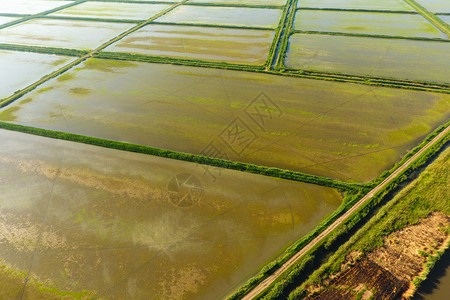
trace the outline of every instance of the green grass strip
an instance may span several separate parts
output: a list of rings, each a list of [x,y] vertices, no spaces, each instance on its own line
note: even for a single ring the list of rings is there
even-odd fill
[[[335,32],[319,31],[311,31],[293,30],[293,32],[291,33],[310,34],[322,35],[341,36],[359,37],[368,38],[372,38],[395,39],[416,40],[420,41],[443,42],[450,42],[450,40],[446,39],[438,38],[414,37],[399,36],[391,35],[370,34],[358,33]]]
[[[438,157],[436,162],[432,163],[428,167],[418,178],[403,189],[390,201],[378,211],[376,215],[372,218],[342,246],[338,250],[330,259],[311,275],[307,280],[291,293],[288,299],[299,299],[306,296],[306,286],[313,284],[319,284],[325,279],[338,272],[347,255],[354,251],[360,251],[363,255],[383,245],[383,241],[386,236],[407,226],[417,224],[421,218],[426,218],[432,211],[441,211],[446,214],[450,214],[448,203],[445,193],[442,193],[442,189],[446,189],[448,184],[445,179],[447,177],[448,169],[445,165],[445,155],[448,157],[448,152],[442,157]],[[436,154],[440,149],[449,143],[448,135],[437,147],[433,147],[415,167],[416,168],[421,165],[425,165],[428,158]],[[433,259],[427,263],[425,271],[430,270],[434,265],[436,261],[443,253],[441,250]],[[420,274],[418,279],[414,279],[413,284],[418,285],[425,279],[428,272]],[[426,191],[428,197],[423,197]]]
[[[289,39],[293,29],[295,16],[296,16],[296,9],[298,1],[299,0],[291,0],[291,8],[290,10],[288,19],[285,25],[283,37],[279,46],[278,54],[275,63],[275,70],[281,70],[284,66],[284,62],[288,47],[289,43]]]
[[[70,133],[44,129],[4,122],[0,122],[0,128],[2,129],[20,132],[39,136],[81,143],[108,148],[138,153],[191,162],[234,170],[297,181],[335,188],[342,191],[354,191],[359,189],[363,185],[356,183],[348,183],[339,181],[324,177],[293,171],[270,167],[261,166],[248,163],[238,162],[199,155],[186,153],[129,143],[109,140]]]
[[[213,68],[234,70],[245,71],[254,71],[263,70],[263,66],[251,65],[240,64],[236,64],[224,62],[218,62],[206,61],[195,59],[185,59],[168,57],[158,56],[153,56],[137,54],[126,53],[110,52],[106,52],[102,51],[94,55],[95,58],[110,59],[132,61],[152,63],[157,63],[179,65],[197,67],[204,67]]]
[[[233,25],[213,24],[191,23],[185,23],[177,22],[179,23],[166,22],[162,22],[154,21],[149,24],[165,25],[182,26],[204,27],[213,28],[222,28],[237,29],[258,30],[267,30],[271,31],[275,30],[275,28],[267,27],[247,26],[239,25]]]
[[[47,54],[52,54],[70,56],[81,56],[85,55],[90,51],[86,50],[69,49],[63,48],[46,47],[34,46],[18,45],[10,44],[0,44],[0,49],[5,50],[40,53]]]
[[[291,267],[262,293],[256,298],[273,299],[285,299],[289,293],[294,287],[299,285],[299,277],[309,264],[304,264],[315,256],[319,256],[327,251],[335,241],[345,235],[356,226],[360,226],[361,220],[373,210],[384,198],[389,192],[395,188],[403,181],[407,179],[405,175],[422,166],[446,144],[449,140],[449,135],[446,135],[433,147],[426,152],[401,174],[384,190],[373,196],[374,197],[356,212],[349,217],[346,221],[326,238],[323,242],[312,249],[296,264]],[[446,128],[450,125],[450,121],[448,123],[439,127],[426,138],[420,145],[413,149],[395,166],[391,170],[384,173],[372,183],[354,192],[348,192],[339,208],[326,218],[312,231],[289,247],[281,257],[265,265],[257,275],[251,278],[242,286],[226,299],[231,300],[240,299],[281,266],[291,257],[297,253],[362,198],[362,196],[397,169],[402,164],[406,161]]]
[[[436,16],[436,15],[429,11],[414,0],[404,0],[404,3],[405,2],[420,13],[423,17],[435,26],[441,31],[445,34],[446,34],[449,39],[450,37],[450,26],[437,17]]]
[[[418,12],[414,11],[405,11],[385,10],[381,10],[361,9],[352,9],[332,8],[324,8],[304,7],[298,7],[296,11],[303,10],[326,11],[356,12],[373,13],[384,13],[405,14],[418,14]]]
[[[284,7],[285,6],[275,5],[263,5],[265,4],[260,5],[256,4],[250,4],[230,3],[220,3],[200,2],[188,2],[184,5],[193,6],[198,6],[219,7],[226,7],[247,8],[251,8],[272,9],[283,9]]]
[[[85,17],[79,17],[59,16],[50,16],[44,15],[46,16],[36,16],[35,18],[51,19],[58,20],[82,21],[95,22],[100,22],[121,23],[140,23],[145,22],[145,20],[141,20],[121,19],[113,19],[105,18]]]
[[[282,37],[284,30],[286,26],[287,17],[289,13],[291,2],[291,0],[288,0],[283,10],[282,15],[280,19],[278,27],[277,27],[273,41],[269,50],[268,58],[267,59],[265,65],[267,69],[272,69],[273,64],[276,59],[276,56],[278,52],[280,41]]]

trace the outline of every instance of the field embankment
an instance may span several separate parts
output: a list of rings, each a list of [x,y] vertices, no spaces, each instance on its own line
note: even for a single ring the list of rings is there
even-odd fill
[[[449,188],[448,187],[450,148],[447,148],[436,161],[429,165],[425,171],[418,178],[405,188],[344,245],[301,286],[289,295],[290,299],[329,299],[339,297],[345,293],[351,295],[350,299],[359,299],[373,296],[378,299],[393,299],[403,294],[405,298],[410,297],[448,246],[448,234],[450,222]],[[374,275],[365,279],[359,275],[359,269],[366,265]],[[342,289],[346,281],[347,291]]]

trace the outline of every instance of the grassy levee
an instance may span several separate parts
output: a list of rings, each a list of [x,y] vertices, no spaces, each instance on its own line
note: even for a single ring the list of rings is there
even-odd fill
[[[415,147],[411,150],[403,157],[401,161],[394,165],[391,169],[384,172],[382,174],[372,181],[371,185],[374,187],[380,183],[384,180],[402,165],[410,158],[423,148],[425,145],[433,139],[444,130],[448,127],[450,126],[450,121],[440,126],[427,136],[419,145]]]
[[[390,13],[399,14],[397,13],[406,14],[418,14],[418,12],[414,11],[405,11],[387,10],[383,10],[363,9],[351,9],[331,8],[322,8],[316,7],[318,8],[312,7],[298,7],[297,10],[311,10],[328,11],[332,11],[353,12],[358,12],[379,13]]]
[[[447,147],[437,159],[434,163],[430,164],[418,178],[400,191],[397,195],[378,211],[376,215],[371,219],[358,231],[345,242],[331,257],[302,284],[289,295],[289,299],[300,299],[306,295],[306,286],[314,284],[320,284],[323,280],[328,278],[332,274],[338,272],[347,255],[353,251],[357,251],[361,252],[363,256],[367,253],[383,245],[383,241],[386,236],[407,226],[417,224],[421,218],[425,218],[431,213],[435,211],[440,211],[448,215],[450,214],[450,210],[448,194],[442,191],[448,189],[448,183],[446,179],[448,178],[449,167],[450,149]],[[445,252],[445,248],[434,256],[430,256],[426,265],[424,272],[415,278],[412,283],[417,287],[426,277],[441,255]],[[439,149],[434,149],[435,154]],[[448,146],[448,136],[446,145]]]
[[[26,14],[10,13],[0,13],[0,16],[3,17],[15,17],[20,18],[32,16],[30,14]]]
[[[271,68],[273,64],[276,59],[276,57],[279,47],[281,41],[280,40],[285,29],[286,25],[287,17],[289,13],[289,8],[291,7],[292,3],[293,0],[288,0],[285,5],[283,11],[278,27],[277,27],[275,35],[269,51],[268,57],[266,61],[265,65],[267,69],[271,69]]]
[[[101,45],[95,49],[90,51],[86,54],[71,62],[57,70],[45,76],[44,77],[21,90],[17,91],[12,95],[4,99],[0,100],[0,108],[4,107],[12,103],[24,95],[33,90],[38,86],[47,81],[58,76],[63,73],[87,59],[91,57],[98,52],[121,39],[126,36],[138,30],[154,20],[164,15],[170,11],[189,0],[184,0],[179,2],[157,14],[145,21],[140,23],[124,32]],[[52,11],[67,7],[87,1],[88,0],[80,0],[75,2],[68,6],[62,6],[53,10],[42,13],[35,16],[41,16]],[[40,48],[36,47],[35,50]]]
[[[175,23],[161,22],[153,21],[155,22],[151,22],[151,24],[162,25],[184,26],[204,27],[213,28],[219,28],[238,29],[259,30],[273,31],[274,29],[275,28],[263,27],[252,26],[232,25],[213,24],[209,24],[189,23]]]
[[[363,226],[368,217],[382,202],[384,198],[397,188],[399,184],[406,180],[408,175],[428,162],[430,158],[436,154],[445,145],[449,143],[450,137],[448,133],[436,144],[421,155],[409,168],[405,170],[390,183],[387,188],[376,194],[363,206],[358,211],[354,212],[351,216],[325,239],[305,254],[300,261],[292,266],[281,276],[260,294],[255,299],[283,299],[287,298],[291,291],[302,282],[307,280],[307,276],[313,270],[319,266],[321,259],[328,254],[330,250],[336,248],[341,244],[350,238],[355,229]],[[275,261],[269,263],[262,268],[260,272],[237,290],[227,299],[230,300],[240,299],[248,293],[261,282],[270,275],[285,262],[291,257],[298,252],[361,199],[363,195],[370,191],[374,185],[375,186],[395,171],[401,165],[409,159],[446,128],[450,125],[450,122],[439,127],[432,133],[418,146],[413,149],[395,166],[381,175],[371,183],[365,186],[362,186],[360,190],[347,194],[343,202],[339,208],[324,220],[311,232],[307,235],[303,237],[287,249],[284,255]]]
[[[347,183],[324,177],[271,167],[261,166],[252,164],[227,160],[199,155],[174,151],[147,146],[92,137],[64,132],[44,129],[9,123],[4,122],[0,122],[0,129],[15,131],[45,137],[70,141],[108,148],[138,153],[162,157],[191,162],[245,172],[267,176],[320,185],[337,189],[341,191],[354,191],[358,190],[364,185],[357,183]]]
[[[274,9],[280,9],[284,7],[285,6],[275,5],[268,5],[260,4],[262,5],[254,4],[249,4],[229,3],[218,3],[198,2],[189,2],[189,1],[184,5],[193,6],[204,6],[223,7],[227,7],[248,8],[253,8]]]
[[[424,41],[447,42],[450,42],[450,40],[446,39],[437,38],[415,37],[398,36],[392,35],[369,34],[357,33],[336,32],[320,31],[310,31],[294,30],[293,33],[310,34],[326,35],[339,36],[363,37],[368,38],[372,38],[395,39],[415,40]]]
[[[0,25],[0,29],[1,29],[15,25],[32,19],[40,16],[44,16],[51,13],[70,7],[87,1],[88,0],[76,0],[78,1],[69,2],[65,5],[57,7],[53,9],[42,12],[37,14],[24,16],[23,18],[16,20]]]
[[[427,20],[435,26],[450,38],[450,26],[437,17],[436,16],[436,15],[430,12],[414,0],[403,0],[414,9],[418,11],[419,15],[420,14]]]
[[[339,208],[323,220],[309,233],[298,240],[288,247],[280,257],[275,260],[268,263],[264,266],[261,269],[256,275],[251,278],[237,290],[225,299],[230,300],[235,300],[240,299],[244,296],[281,266],[306,245],[322,232],[360,199],[362,195],[359,191],[354,192],[348,192]],[[308,267],[314,261],[313,257],[308,255],[302,260],[301,269]]]
[[[61,20],[82,21],[100,22],[121,23],[140,23],[145,22],[145,20],[141,20],[121,19],[113,19],[105,18],[85,17],[79,17],[59,16],[49,16],[43,15],[45,16],[36,16],[35,18],[53,19],[57,20]]]
[[[290,10],[288,19],[285,25],[284,32],[284,34],[280,43],[276,59],[274,62],[275,66],[274,67],[275,70],[279,70],[283,69],[284,65],[284,62],[289,42],[289,39],[293,32],[294,19],[295,19],[296,12],[296,8],[298,1],[299,0],[292,0],[291,3],[291,10]]]
[[[177,58],[158,56],[152,56],[140,54],[123,53],[113,52],[102,52],[104,51],[94,54],[95,58],[109,59],[131,61],[154,63],[168,64],[188,66],[201,67],[224,69],[246,71],[255,71],[262,70],[265,68],[262,66],[253,65],[237,64],[222,62],[218,62],[206,61],[195,59],[187,59]]]
[[[8,44],[1,44],[0,42],[0,49],[3,50],[19,51],[26,52],[31,52],[47,54],[52,54],[70,56],[82,56],[87,54],[90,52],[87,50],[82,50],[62,48],[47,47],[33,46],[20,45]]]
[[[333,81],[340,82],[348,82],[374,86],[380,86],[413,90],[422,91],[439,92],[449,94],[450,92],[450,84],[435,82],[413,80],[397,79],[389,77],[384,77],[364,75],[357,75],[334,72],[328,72],[309,70],[302,70],[289,68],[285,68],[280,74],[287,76]]]
[[[450,248],[450,241],[448,241],[445,247],[437,252],[436,255],[432,256],[428,255],[428,260],[422,273],[413,280],[413,283],[415,286],[417,290],[421,285],[428,277],[429,274],[433,269],[437,263],[448,249]]]

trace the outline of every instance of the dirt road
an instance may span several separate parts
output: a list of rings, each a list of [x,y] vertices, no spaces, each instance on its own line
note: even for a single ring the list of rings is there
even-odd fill
[[[349,216],[360,208],[378,192],[383,190],[392,181],[407,168],[421,155],[428,149],[434,145],[449,132],[450,126],[449,126],[433,139],[419,151],[409,159],[400,167],[361,199],[350,209],[314,239],[270,276],[263,281],[246,295],[241,299],[248,300],[253,299],[270,285],[282,274],[289,268],[297,262],[309,251],[324,240],[326,236],[343,223]]]

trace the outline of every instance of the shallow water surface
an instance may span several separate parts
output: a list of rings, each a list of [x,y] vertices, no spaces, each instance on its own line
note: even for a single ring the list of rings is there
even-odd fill
[[[342,36],[333,36],[309,34],[295,34],[290,37],[289,48],[286,57],[285,65],[292,68],[340,73],[389,77],[400,79],[421,80],[435,82],[450,82],[450,43],[444,42],[433,42],[406,40],[369,38]]]
[[[35,14],[43,12],[62,6],[72,3],[68,1],[39,0],[2,0],[0,7],[0,13],[4,13],[27,14]]]
[[[450,95],[438,94],[286,77],[255,73],[155,64],[126,62],[110,60],[91,59],[50,81],[0,111],[0,120],[8,120],[23,124],[121,141],[125,141],[184,152],[199,154],[306,172],[346,180],[351,179],[361,181],[372,179],[399,160],[409,148],[415,145],[428,133],[450,116]]]
[[[30,299],[59,297],[63,292],[68,298],[135,299],[216,299],[224,297],[230,290],[249,277],[290,243],[311,230],[321,219],[339,206],[342,197],[334,189],[228,170],[208,169],[196,164],[67,142],[0,130],[0,234],[2,238],[0,245],[0,298],[16,298],[23,294]],[[210,172],[214,172],[215,178],[210,177]]]
[[[146,4],[106,2],[86,2],[59,11],[50,15],[54,16],[81,17],[111,19],[143,20],[147,20],[157,14],[170,7],[170,4]]]
[[[0,50],[0,82],[3,82],[0,86],[0,99],[4,98],[11,95],[16,91],[22,89],[38,80],[44,76],[51,73],[75,58],[64,56],[43,54]]]
[[[433,13],[450,13],[450,2],[447,0],[418,0],[417,2],[424,7],[429,11]]]
[[[357,12],[323,11],[317,11],[301,10],[297,12],[294,25],[294,29],[305,31],[344,32],[342,33],[365,34],[370,34],[394,36],[415,37],[436,38],[447,39],[447,36],[427,21],[421,15],[415,14],[373,13]]]
[[[76,49],[94,49],[135,25],[135,24],[97,22],[85,21],[63,20],[41,19],[34,19],[29,21],[5,28],[0,30],[0,43],[4,43],[24,45],[54,47]]]
[[[186,58],[227,62],[262,65],[266,61],[272,42],[274,35],[274,31],[260,30],[218,28],[212,28],[195,26],[161,25],[150,24],[115,43],[105,49],[106,51],[143,54],[147,55],[180,58]]]
[[[281,9],[250,8],[240,7],[221,7],[199,6],[180,6],[154,21],[156,22],[171,23],[180,23],[203,24],[221,25],[244,26],[268,28],[277,28],[282,13]]]

